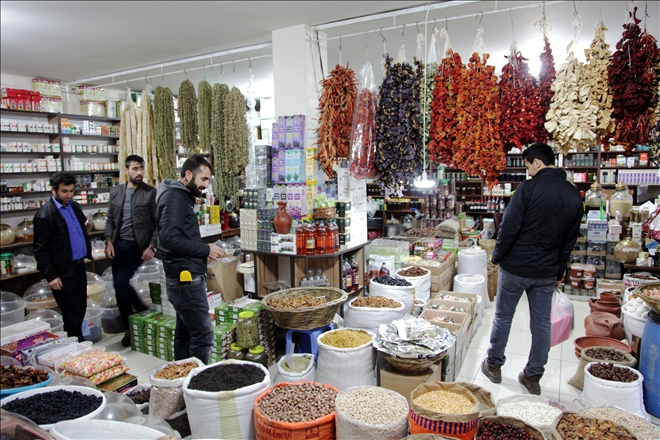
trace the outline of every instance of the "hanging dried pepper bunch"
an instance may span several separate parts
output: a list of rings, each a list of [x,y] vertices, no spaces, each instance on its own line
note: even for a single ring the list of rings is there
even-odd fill
[[[322,169],[329,178],[333,176],[333,161],[339,158],[348,158],[350,143],[351,128],[355,99],[357,95],[357,84],[354,71],[347,66],[343,66],[338,64],[328,77],[321,81],[322,91],[318,109],[320,113],[319,124],[316,130],[318,150],[317,158]]]
[[[612,61],[608,69],[608,80],[612,90],[613,100],[613,110],[612,115],[616,121],[615,141],[624,146],[627,153],[631,152],[637,143],[644,144],[648,139],[650,127],[650,119],[657,104],[657,86],[660,73],[658,66],[660,62],[660,53],[656,39],[645,31],[643,32],[638,25],[641,20],[636,17],[637,7],[629,14],[634,22],[622,25],[625,29],[621,39],[616,45],[617,50],[612,56]]]
[[[156,86],[154,93],[154,146],[158,163],[159,175],[160,179],[172,179],[176,178],[175,156],[175,123],[173,97],[171,90],[166,87]]]
[[[197,99],[195,89],[191,81],[187,79],[181,83],[179,90],[178,111],[180,119],[181,140],[185,150],[186,155],[190,156],[197,153],[198,143],[198,126]]]
[[[501,135],[506,153],[515,147],[519,149],[537,140],[535,136],[541,129],[545,121],[545,114],[541,105],[541,97],[536,80],[530,73],[526,60],[517,49],[514,42],[511,49],[511,54],[507,57],[510,61],[503,67],[499,86],[501,94],[500,102],[501,108]]]
[[[453,159],[454,163],[469,176],[483,176],[490,189],[497,183],[501,172],[505,167],[505,154],[500,132],[501,114],[497,78],[494,73],[496,67],[486,64],[490,54],[483,54],[483,62],[478,53],[473,53],[467,66],[465,80],[461,83],[457,99],[457,106],[456,115],[458,122],[455,127],[456,138]]]
[[[352,123],[350,153],[351,156],[349,170],[351,175],[357,179],[369,179],[373,178],[378,174],[375,165],[376,144],[375,140],[376,130],[376,114],[378,107],[378,96],[375,89],[374,78],[371,63],[366,63],[361,70],[360,92],[355,101],[355,108]]]
[[[428,146],[432,161],[450,166],[455,166],[453,159],[453,151],[455,140],[455,133],[454,128],[457,123],[456,114],[457,99],[459,88],[465,76],[466,67],[462,62],[460,55],[449,50],[441,63],[437,74],[434,79],[436,84],[433,91],[433,99],[431,104],[430,131],[430,141]]]
[[[596,137],[590,146],[595,146],[599,144],[603,144],[606,151],[609,150],[609,140],[614,132],[615,122],[612,117],[612,98],[611,89],[608,80],[608,74],[607,70],[610,64],[611,51],[609,50],[609,46],[605,41],[605,31],[607,30],[601,18],[598,22],[595,33],[595,36],[589,48],[585,50],[585,55],[587,62],[584,67],[584,73],[586,76],[590,91],[590,99],[593,104],[598,107],[597,118],[597,126],[595,130]]]
[[[549,41],[544,33],[544,50],[540,56],[541,64],[538,85],[539,101],[542,115],[546,115],[549,110],[554,93],[552,89],[552,83],[555,81],[556,75],[553,56]],[[532,138],[538,142],[546,143],[551,137],[544,125],[538,127]]]
[[[649,158],[652,164],[656,166],[660,164],[660,80],[658,84],[656,95],[658,99],[652,119],[653,121],[647,144],[649,146],[650,152]],[[660,72],[660,62],[657,67]]]
[[[206,80],[202,80],[198,85],[199,96],[198,105],[199,127],[199,143],[201,151],[210,151],[211,139],[210,135],[211,123],[212,91],[212,87]]]
[[[376,154],[376,166],[380,174],[378,184],[385,190],[386,196],[401,190],[404,183],[410,182],[421,173],[421,162],[422,156],[421,147],[419,93],[419,79],[422,75],[421,63],[415,62],[416,70],[408,63],[398,63],[392,64],[392,58],[386,55],[385,63],[386,75],[380,87],[379,94],[379,102],[376,125],[377,129],[376,136],[377,149]]]
[[[238,192],[238,176],[244,174],[245,168],[249,162],[249,133],[247,125],[246,112],[246,99],[237,87],[232,87],[225,98],[223,134],[224,140],[224,150],[225,160],[223,161],[222,176],[225,180],[225,196],[235,198]]]
[[[216,188],[213,188],[215,196],[223,203],[227,192],[225,185],[224,173],[221,171],[225,168],[224,161],[229,158],[225,155],[224,133],[224,117],[225,99],[230,90],[226,84],[221,84],[215,83],[212,88],[211,123],[211,139],[214,164],[216,175]]]

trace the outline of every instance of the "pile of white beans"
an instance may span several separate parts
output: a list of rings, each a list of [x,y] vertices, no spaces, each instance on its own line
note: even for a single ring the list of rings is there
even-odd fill
[[[548,429],[552,424],[556,417],[563,412],[559,409],[545,403],[532,401],[511,401],[497,405],[497,415],[512,417],[519,419],[530,425],[542,430]]]

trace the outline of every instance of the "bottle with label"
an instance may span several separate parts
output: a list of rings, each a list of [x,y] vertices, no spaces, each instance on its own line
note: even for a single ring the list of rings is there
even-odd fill
[[[359,287],[359,265],[357,261],[356,260],[356,256],[352,254],[351,258],[350,263],[352,270],[352,292],[357,292]]]
[[[335,252],[334,245],[334,235],[333,220],[328,220],[328,224],[326,227],[326,254],[330,254]]]
[[[390,274],[389,270],[387,269],[386,264],[387,263],[383,262],[380,269],[378,273],[378,276],[389,276]]]
[[[296,253],[299,255],[305,255],[306,242],[305,231],[305,226],[303,221],[300,221],[298,225],[295,229],[296,241]]]
[[[339,241],[339,229],[335,219],[332,222],[333,231],[333,235],[334,253],[339,252],[340,248]]]
[[[307,222],[306,232],[305,237],[306,235],[306,250],[305,254],[309,256],[310,255],[315,255],[316,238],[315,237],[316,233],[316,229],[314,224],[311,220]]]
[[[344,258],[342,269],[343,281],[343,290],[349,293],[352,291],[352,269],[350,263],[348,262],[348,258]]]
[[[323,220],[319,220],[317,225],[316,238],[316,254],[326,254],[326,248],[327,230]]]

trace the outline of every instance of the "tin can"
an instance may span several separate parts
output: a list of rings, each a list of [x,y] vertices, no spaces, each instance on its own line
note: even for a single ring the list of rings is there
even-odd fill
[[[13,267],[13,253],[4,253],[0,255],[1,276],[8,276],[14,274]]]
[[[105,102],[105,110],[106,116],[112,118],[116,118],[117,112],[117,102],[108,100],[106,101]]]

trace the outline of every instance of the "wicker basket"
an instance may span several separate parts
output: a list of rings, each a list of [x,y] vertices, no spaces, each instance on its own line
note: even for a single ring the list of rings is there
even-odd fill
[[[652,282],[639,285],[635,287],[634,291],[656,314],[660,314],[660,300],[650,297],[643,292],[648,289],[660,288],[660,283],[656,282]]]
[[[495,297],[497,293],[498,279],[499,266],[488,262],[487,275],[488,275],[487,286],[488,295],[491,302],[495,300]]]
[[[336,208],[334,207],[330,207],[326,208],[317,208],[313,210],[313,219],[318,220],[323,220],[334,219],[336,216]]]
[[[278,326],[285,329],[310,330],[328,325],[332,320],[335,314],[340,307],[348,298],[348,294],[341,289],[330,287],[303,287],[283,290],[275,292],[266,296],[262,300],[262,304],[263,308],[270,312]],[[271,307],[269,303],[272,299],[287,297],[304,296],[309,295],[316,297],[326,297],[328,301],[318,306],[294,309],[284,309]]]
[[[420,359],[412,359],[396,357],[384,352],[380,351],[379,352],[382,356],[386,360],[396,369],[403,372],[414,374],[424,372],[435,363],[443,359],[446,355],[446,351],[445,351],[439,355],[432,358]]]

